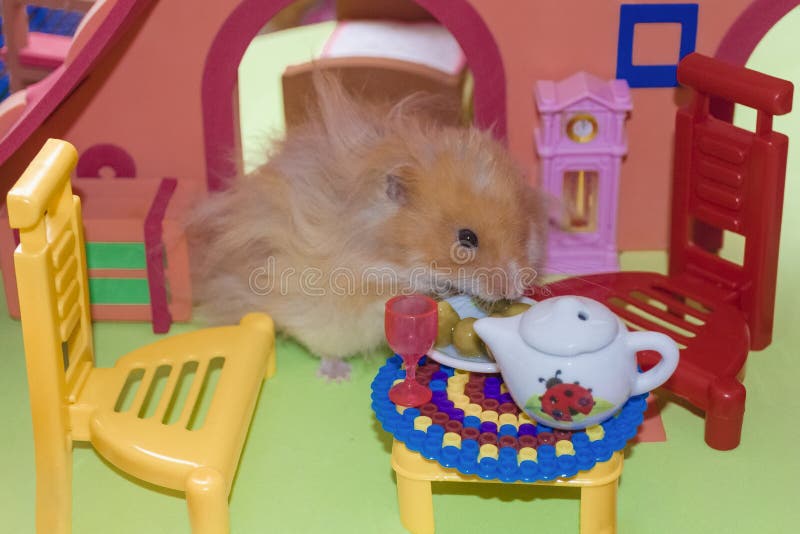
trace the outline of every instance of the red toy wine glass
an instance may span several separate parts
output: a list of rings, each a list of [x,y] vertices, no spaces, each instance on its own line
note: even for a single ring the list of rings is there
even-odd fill
[[[394,352],[402,357],[406,371],[406,380],[392,387],[389,393],[390,399],[396,404],[410,407],[419,406],[430,401],[432,394],[430,389],[418,383],[414,378],[418,362],[432,347],[436,339],[438,326],[438,312],[437,303],[427,296],[415,294],[398,296],[387,301],[385,309],[385,331],[388,343]]]

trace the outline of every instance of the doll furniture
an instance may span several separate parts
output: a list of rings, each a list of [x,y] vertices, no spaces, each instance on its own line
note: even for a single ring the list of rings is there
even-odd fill
[[[10,75],[11,92],[17,91],[32,83],[40,80],[64,63],[73,37],[33,31],[29,31],[28,16],[26,6],[31,5],[70,11],[88,12],[95,0],[3,0],[3,27],[6,45],[3,49],[2,55]]]
[[[346,88],[368,100],[397,102],[416,92],[438,95],[443,103],[433,117],[445,124],[462,125],[467,108],[463,103],[471,100],[471,95],[464,95],[468,92],[466,59],[458,43],[446,28],[440,24],[423,8],[410,0],[382,0],[371,2],[360,0],[337,1],[336,10],[338,23],[319,56],[312,61],[287,67],[282,77],[285,119],[287,128],[305,121],[309,100],[315,96],[312,75],[315,70],[336,75]]]
[[[462,121],[464,93],[466,77],[466,62],[458,44],[445,28],[434,22],[402,23],[390,21],[343,21],[338,24],[319,57],[312,61],[287,67],[282,76],[285,116],[287,128],[305,121],[309,99],[314,96],[313,75],[314,70],[334,75],[340,79],[345,87],[366,100],[397,102],[414,93],[421,92],[437,95],[446,103],[435,114],[436,119],[447,124],[459,125]]]
[[[678,68],[678,81],[694,90],[693,102],[676,114],[675,160],[668,276],[639,272],[601,274],[567,279],[533,290],[540,297],[569,294],[585,295],[603,302],[635,328],[658,331],[670,336],[682,347],[680,365],[664,387],[705,412],[705,441],[713,448],[723,450],[734,449],[740,441],[746,392],[739,378],[749,351],[763,349],[771,343],[788,138],[772,130],[772,116],[790,112],[793,89],[791,83],[694,53],[683,59]],[[741,234],[746,240],[742,265],[721,258],[692,242],[692,226],[699,221],[705,226]],[[747,131],[709,115],[709,99],[715,97],[752,107],[759,111],[755,132]],[[652,354],[642,353],[641,365],[646,368],[654,363]]]
[[[434,530],[434,515],[431,486],[433,482],[490,483],[496,480],[484,480],[475,476],[465,476],[452,469],[447,469],[415,452],[410,451],[405,445],[395,440],[392,447],[391,465],[396,474],[398,499],[401,521],[405,528],[415,534],[432,534]],[[537,486],[578,488],[580,492],[580,511],[579,530],[580,534],[611,533],[616,532],[616,512],[618,480],[622,473],[623,463],[622,453],[617,452],[607,461],[599,464],[589,471],[581,472],[572,478],[560,478],[550,481],[532,483]]]
[[[92,314],[95,320],[121,320],[152,321],[155,333],[163,333],[168,331],[173,320],[189,320],[191,313],[188,249],[182,230],[182,218],[198,193],[186,179],[178,187],[175,178],[155,178],[136,177],[136,165],[132,158],[121,148],[108,144],[92,145],[81,154],[74,183],[84,199],[83,213],[89,251],[88,260],[92,290]],[[115,0],[97,0],[82,20],[72,39],[63,64],[50,75],[14,94],[0,105],[0,136],[4,124],[12,125],[15,120],[35,107],[84,47],[115,5]],[[8,227],[6,209],[3,205],[0,210],[0,265],[6,291],[8,312],[15,318],[20,315],[14,275],[13,252],[20,240]],[[113,177],[100,179],[103,169],[112,171]]]
[[[365,19],[370,20],[382,19],[408,22],[431,21],[436,20],[425,8],[413,0],[336,0],[336,16],[338,20],[360,20]]]
[[[113,368],[95,368],[80,199],[72,194],[70,175],[78,156],[73,146],[50,138],[8,195],[8,208],[11,225],[20,231],[20,246],[14,252],[33,421],[36,467],[36,523],[39,534],[68,533],[71,529],[71,458],[73,441],[88,442],[108,461],[132,477],[185,493],[193,533],[228,533],[228,497],[263,379],[275,373],[274,328],[268,315],[247,314],[238,325],[202,330],[174,336],[136,350],[119,359]]]
[[[616,239],[620,171],[621,161],[627,150],[627,141],[624,129],[626,116],[633,106],[626,80],[605,81],[585,72],[579,72],[559,82],[538,81],[535,90],[536,103],[541,117],[541,127],[535,131],[536,146],[540,157],[542,185],[551,196],[561,200],[566,220],[552,222],[548,239],[548,272],[580,274],[586,273],[614,271],[619,269]]]
[[[154,333],[167,333],[173,320],[185,321],[191,318],[191,290],[188,245],[183,230],[183,217],[199,194],[186,180],[179,184],[177,178],[138,178],[135,163],[127,152],[113,145],[101,144],[92,146],[80,156],[76,170],[78,177],[72,183],[84,199],[84,214],[91,293],[96,296],[91,301],[93,317],[109,320],[143,320],[152,322]],[[112,171],[113,178],[101,177],[102,171]]]
[[[394,403],[389,391],[408,378],[402,358],[395,354],[381,368],[372,383],[372,407],[382,428],[393,437],[391,463],[396,474],[399,510],[403,525],[413,533],[433,533],[434,521],[431,482],[489,482],[513,484],[531,484],[549,487],[572,487],[580,489],[580,533],[616,532],[616,506],[617,484],[623,465],[623,448],[637,433],[647,406],[646,395],[631,397],[615,415],[596,425],[572,432],[551,429],[535,423],[514,404],[501,375],[468,372],[441,365],[428,358],[418,367],[414,380],[431,393],[431,400],[420,406],[408,408]]]
[[[191,316],[188,246],[182,230],[179,214],[185,212],[192,197],[185,195],[185,184],[178,184],[176,178],[123,180],[114,180],[78,178],[72,182],[79,194],[86,196],[85,223],[93,316],[105,320],[152,321],[154,333],[168,332],[173,320],[187,321]]]
[[[116,0],[97,0],[73,2],[69,0],[65,2],[40,2],[40,4],[53,5],[59,7],[70,6],[89,7],[72,37],[35,32],[28,32],[26,21],[21,32],[35,39],[41,38],[54,40],[68,48],[59,52],[59,58],[54,67],[36,71],[25,81],[25,68],[18,69],[21,86],[13,86],[14,92],[7,99],[0,103],[0,139],[12,129],[18,119],[42,99],[58,78],[84,48],[91,37],[106,17],[115,4]],[[14,61],[9,55],[13,55],[14,45],[4,51],[6,61]],[[11,23],[3,25],[3,31],[15,33],[14,27]],[[14,14],[28,18],[23,3],[22,8]],[[19,40],[18,36],[6,34],[6,42]],[[5,9],[9,9],[17,3],[13,1],[3,5]],[[10,68],[12,84],[14,83],[14,69]]]
[[[72,179],[73,186],[83,199],[83,220],[85,229],[92,316],[97,320],[134,321],[151,321],[155,333],[168,333],[173,320],[184,321],[191,319],[192,304],[188,245],[183,230],[183,217],[199,194],[187,181],[178,182],[175,178],[138,178],[134,160],[121,148],[110,145],[95,145],[86,150],[80,157],[77,167],[78,178]],[[14,317],[20,317],[13,262],[13,251],[19,243],[18,236],[4,224],[5,229],[0,229],[0,263],[5,283],[9,313]],[[0,208],[0,221],[7,218],[6,208]],[[113,176],[100,177],[109,170]]]

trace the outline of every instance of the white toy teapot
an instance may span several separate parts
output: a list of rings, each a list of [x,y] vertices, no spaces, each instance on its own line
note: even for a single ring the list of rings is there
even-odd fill
[[[599,423],[613,415],[630,397],[653,390],[668,380],[678,365],[679,351],[677,344],[666,335],[655,332],[630,332],[619,318],[604,305],[592,299],[574,296],[562,296],[543,300],[522,314],[507,318],[483,318],[474,323],[474,330],[484,342],[495,359],[511,395],[515,401],[530,417],[547,426],[567,430],[577,430]],[[638,372],[636,352],[650,349],[661,354],[662,359],[656,366],[644,373]]]

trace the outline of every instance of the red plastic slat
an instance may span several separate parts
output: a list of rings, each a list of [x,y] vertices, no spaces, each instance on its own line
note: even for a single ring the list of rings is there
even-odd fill
[[[711,159],[701,159],[697,162],[696,169],[697,173],[705,178],[730,187],[737,188],[743,184],[743,173],[735,167],[733,168],[727,165]]]
[[[728,188],[721,187],[706,180],[702,180],[697,183],[695,190],[698,197],[719,207],[733,211],[741,211],[743,204],[743,196],[741,192],[733,191]]]
[[[692,338],[680,334],[674,331],[649,320],[647,318],[635,313],[627,308],[621,307],[612,302],[605,302],[609,307],[616,314],[621,318],[627,320],[645,330],[658,332],[668,336],[678,343],[687,346],[690,344]],[[627,300],[622,299],[626,304],[630,304]]]
[[[697,147],[703,154],[735,165],[741,165],[745,160],[745,150],[739,147],[726,143],[726,139],[721,139],[706,137],[702,137],[698,139]]]

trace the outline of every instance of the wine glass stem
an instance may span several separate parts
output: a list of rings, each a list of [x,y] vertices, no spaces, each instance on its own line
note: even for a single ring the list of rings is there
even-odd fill
[[[409,362],[406,369],[406,379],[410,381],[414,381],[415,379],[415,373],[417,365],[416,362]]]

